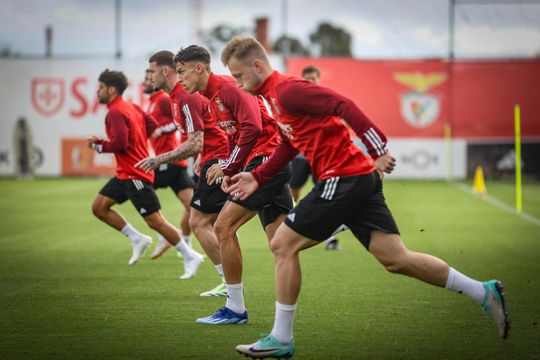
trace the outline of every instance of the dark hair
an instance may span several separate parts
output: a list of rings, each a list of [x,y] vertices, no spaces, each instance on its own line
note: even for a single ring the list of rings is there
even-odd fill
[[[174,57],[174,61],[177,63],[184,63],[194,61],[202,62],[206,65],[209,65],[211,59],[210,54],[204,47],[196,45],[191,45],[185,48],[181,48]]]
[[[168,66],[172,68],[174,68],[174,53],[170,51],[164,50],[163,50],[156,53],[149,58],[149,63],[155,62],[159,66]]]
[[[318,77],[319,75],[320,77],[320,71],[317,67],[313,65],[309,65],[309,66],[304,67],[302,71],[302,76],[304,76],[309,73],[316,73]]]
[[[115,87],[119,95],[122,95],[128,85],[128,81],[126,77],[123,72],[119,71],[113,71],[106,68],[99,76],[98,80],[104,84],[109,87]]]

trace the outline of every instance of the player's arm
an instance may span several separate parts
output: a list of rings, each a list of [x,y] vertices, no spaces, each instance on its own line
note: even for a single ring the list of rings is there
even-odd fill
[[[95,150],[99,153],[122,153],[126,151],[129,143],[129,128],[127,124],[127,119],[125,119],[124,115],[116,111],[111,111],[107,114],[105,122],[109,132],[110,140],[94,139],[92,147]]]
[[[353,101],[338,93],[328,88],[324,87],[305,81],[291,81],[282,85],[278,90],[278,100],[283,108],[292,113],[310,114],[318,116],[324,115],[337,116],[345,120],[366,146],[370,155],[376,162],[379,169],[387,172],[391,172],[395,165],[395,159],[389,154],[386,146],[387,140],[384,134],[356,105]]]
[[[242,172],[236,175],[231,178],[231,184],[227,187],[225,191],[231,194],[234,200],[244,200],[256,191],[260,185],[269,181],[280,171],[298,154],[298,150],[294,148],[286,138],[282,135],[282,140],[278,145],[268,160],[251,172]]]
[[[259,106],[256,97],[248,94],[236,87],[229,87],[222,90],[221,98],[225,106],[229,108],[239,124],[240,131],[236,143],[229,145],[229,158],[222,164],[221,169],[224,175],[230,176],[239,172],[244,164],[262,131],[262,121]]]
[[[159,155],[155,157],[150,157],[142,160],[134,166],[141,168],[147,172],[152,171],[160,165],[164,163],[172,163],[189,158],[202,152],[204,141],[204,129],[203,114],[204,108],[202,102],[198,96],[193,95],[191,96],[186,96],[180,105],[182,112],[182,119],[185,123],[186,130],[188,133],[186,141],[182,142],[179,147],[171,151]]]

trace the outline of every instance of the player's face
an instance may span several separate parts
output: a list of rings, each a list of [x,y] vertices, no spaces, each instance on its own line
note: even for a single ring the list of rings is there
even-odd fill
[[[106,86],[103,82],[99,82],[97,94],[98,100],[100,104],[108,104],[110,100],[111,96],[111,88]]]
[[[200,63],[192,62],[183,63],[177,62],[175,66],[176,66],[177,79],[186,90],[189,93],[194,93],[198,91],[204,89],[199,89],[201,81],[201,71],[200,67],[204,65]]]
[[[152,62],[150,63],[149,64],[149,72],[151,80],[152,85],[154,89],[155,90],[163,89],[166,83],[166,79],[164,66],[158,66],[156,62]]]
[[[310,73],[305,73],[303,76],[304,79],[306,80],[314,83],[317,84],[320,82],[320,78],[317,72],[308,72]]]
[[[247,92],[253,93],[253,89],[259,85],[262,81],[257,72],[254,63],[247,63],[239,60],[232,56],[227,64],[232,76],[236,79],[239,88]]]
[[[155,91],[154,90],[152,79],[152,75],[148,69],[145,74],[145,77],[143,83],[143,92],[146,94],[151,94]]]

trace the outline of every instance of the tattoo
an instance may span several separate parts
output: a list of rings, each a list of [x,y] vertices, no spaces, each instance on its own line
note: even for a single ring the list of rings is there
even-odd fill
[[[196,132],[188,134],[188,139],[177,148],[169,152],[161,154],[155,158],[158,164],[170,163],[174,163],[178,161],[186,159],[194,155],[198,154],[202,151],[203,141],[203,131],[196,131]]]

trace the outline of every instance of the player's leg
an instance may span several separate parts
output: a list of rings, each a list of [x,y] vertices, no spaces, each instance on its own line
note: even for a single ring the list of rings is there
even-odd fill
[[[200,296],[225,296],[227,295],[226,291],[225,280],[222,267],[218,241],[213,228],[218,213],[205,213],[195,208],[191,208],[190,215],[190,227],[197,238],[203,249],[212,262],[222,282],[210,290],[201,293]]]
[[[293,230],[286,224],[281,224],[271,241],[271,247],[275,260],[276,306],[274,325],[269,335],[264,336],[255,343],[246,345],[237,345],[236,350],[241,353],[255,358],[262,357],[289,358],[294,354],[295,348],[293,336],[293,327],[297,301],[301,287],[301,269],[299,255],[300,251],[316,245],[321,242],[306,238]]]
[[[149,227],[161,234],[176,250],[182,254],[184,258],[184,268],[185,272],[180,279],[187,279],[193,277],[203,260],[203,256],[192,249],[182,240],[177,229],[164,218],[160,211],[160,204],[152,185],[143,181],[138,180],[134,180],[131,188],[127,195],[139,213],[143,218]]]
[[[310,166],[306,159],[301,155],[299,155],[293,159],[291,163],[291,172],[290,185],[292,197],[295,203],[299,202],[302,187],[304,186],[311,172]]]
[[[126,201],[128,198],[126,193],[131,183],[129,180],[120,180],[116,178],[112,178],[101,190],[92,203],[92,212],[96,217],[110,226],[119,231],[130,239],[132,243],[133,254],[128,263],[130,265],[134,265],[151,242],[151,237],[143,234],[138,231],[118,212],[111,208],[116,204],[120,204]]]
[[[214,230],[220,246],[220,256],[224,274],[226,280],[227,298],[225,307],[221,308],[214,314],[207,317],[197,319],[196,323],[217,325],[222,324],[243,324],[247,322],[247,312],[244,303],[242,281],[242,256],[236,233],[241,226],[255,216],[256,212],[243,207],[231,201],[227,201],[218,216],[214,225]]]
[[[191,247],[191,241],[190,236],[192,230],[189,223],[191,209],[190,204],[193,194],[193,188],[189,187],[178,191],[177,196],[184,208],[183,214],[181,219],[180,224],[181,235],[184,241],[186,241]]]

